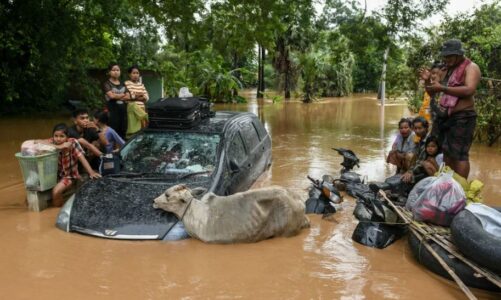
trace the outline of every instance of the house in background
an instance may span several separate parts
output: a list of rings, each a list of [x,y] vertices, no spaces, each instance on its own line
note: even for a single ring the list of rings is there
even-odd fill
[[[145,70],[141,70],[141,80],[147,90],[149,94],[149,101],[155,102],[159,99],[163,97],[164,93],[163,78],[159,73],[153,71]]]

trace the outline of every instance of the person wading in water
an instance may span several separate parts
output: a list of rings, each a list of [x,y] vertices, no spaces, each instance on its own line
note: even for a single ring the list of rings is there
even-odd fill
[[[439,130],[443,138],[441,147],[444,155],[444,162],[449,166],[457,173],[467,179],[470,171],[469,156],[469,150],[473,140],[473,136],[477,117],[474,107],[474,96],[476,89],[481,77],[479,66],[464,56],[464,52],[460,41],[455,39],[444,42],[441,51],[441,55],[447,68],[447,74],[442,82],[433,82],[426,86],[426,91],[431,94],[444,93],[440,99],[440,106],[447,118],[440,125]],[[429,73],[429,70],[422,70],[421,77],[425,79]]]

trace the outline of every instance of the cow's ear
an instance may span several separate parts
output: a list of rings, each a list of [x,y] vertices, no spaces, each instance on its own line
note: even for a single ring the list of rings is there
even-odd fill
[[[204,193],[205,194],[207,191],[207,189],[202,187],[197,187],[193,189],[192,188],[191,193],[195,198],[200,199]]]

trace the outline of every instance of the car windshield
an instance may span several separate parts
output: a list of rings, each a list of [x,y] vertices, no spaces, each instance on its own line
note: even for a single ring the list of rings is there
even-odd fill
[[[121,151],[123,172],[144,173],[169,174],[187,174],[196,173],[210,175],[215,167],[217,156],[217,148],[220,141],[220,136],[216,134],[188,133],[187,132],[148,132],[137,135]]]

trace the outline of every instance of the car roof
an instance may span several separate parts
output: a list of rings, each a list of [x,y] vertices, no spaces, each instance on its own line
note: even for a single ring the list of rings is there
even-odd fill
[[[209,118],[203,119],[200,123],[193,127],[184,129],[176,128],[171,128],[167,127],[163,128],[149,128],[145,129],[145,132],[158,132],[171,131],[180,132],[178,131],[189,132],[214,133],[222,134],[228,124],[236,122],[240,119],[244,119],[246,116],[251,118],[256,117],[254,114],[247,112],[223,111],[217,111],[214,116]]]

